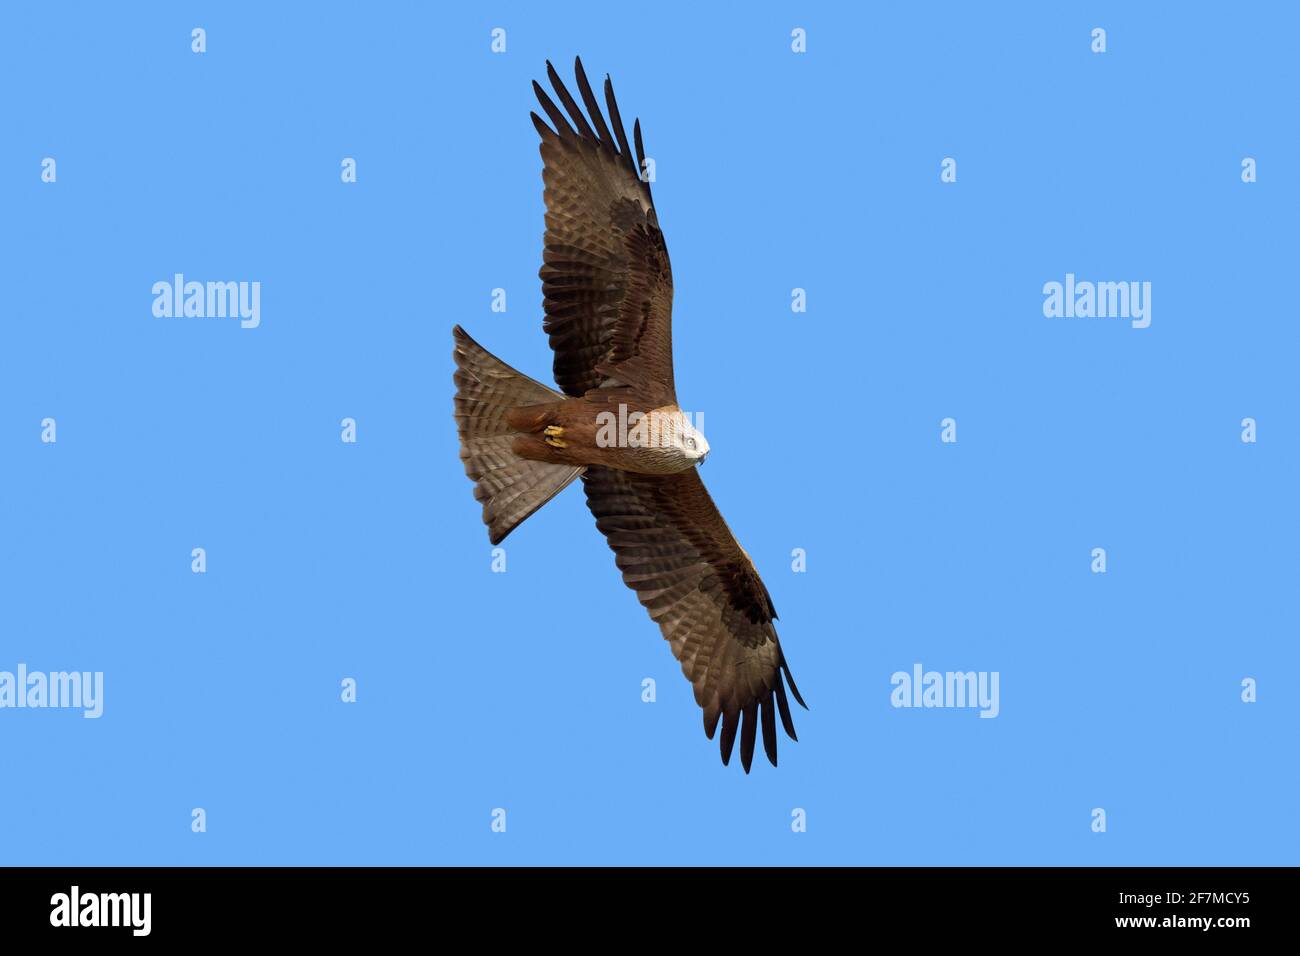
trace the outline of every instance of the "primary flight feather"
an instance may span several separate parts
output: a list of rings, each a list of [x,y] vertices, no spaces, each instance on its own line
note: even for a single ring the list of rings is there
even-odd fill
[[[541,139],[546,220],[542,270],[546,332],[554,353],[556,391],[507,366],[455,326],[455,412],[464,467],[474,486],[494,545],[576,478],[582,477],[588,504],[627,584],[658,623],[703,709],[705,732],[712,740],[721,724],[720,751],[725,765],[739,736],[742,765],[749,771],[760,726],[765,754],[777,764],[777,717],[792,740],[796,738],[784,685],[802,706],[772,622],[778,617],[766,588],[706,491],[696,468],[709,454],[709,444],[676,404],[671,339],[672,272],[649,186],[639,120],[633,126],[634,159],[608,76],[603,91],[609,123],[578,59],[574,66],[581,107],[548,61],[547,74],[559,104],[537,83],[533,87],[547,120],[530,114]]]

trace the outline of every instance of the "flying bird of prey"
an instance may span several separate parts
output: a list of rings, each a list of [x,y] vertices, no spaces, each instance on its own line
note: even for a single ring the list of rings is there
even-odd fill
[[[556,391],[507,366],[455,326],[455,411],[462,461],[475,489],[493,545],[579,476],[599,530],[605,535],[624,579],[661,629],[702,707],[706,735],[712,740],[721,722],[720,749],[727,764],[739,733],[741,762],[748,773],[759,727],[769,761],[777,765],[777,715],[790,739],[796,739],[784,682],[802,706],[773,624],[777,616],[767,589],[710,498],[696,468],[709,453],[708,443],[676,404],[671,346],[672,273],[648,181],[639,119],[633,126],[634,159],[608,76],[603,86],[609,124],[578,60],[574,69],[584,112],[548,61],[546,72],[563,111],[536,81],[535,93],[550,123],[530,114],[541,139],[546,223],[543,257],[544,328],[554,352]],[[615,430],[613,420],[652,426]]]

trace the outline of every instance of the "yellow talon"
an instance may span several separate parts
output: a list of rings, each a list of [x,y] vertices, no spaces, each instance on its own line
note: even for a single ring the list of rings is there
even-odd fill
[[[567,444],[562,439],[564,432],[564,428],[559,426],[547,426],[544,430],[545,440],[547,444],[557,448],[566,448]]]

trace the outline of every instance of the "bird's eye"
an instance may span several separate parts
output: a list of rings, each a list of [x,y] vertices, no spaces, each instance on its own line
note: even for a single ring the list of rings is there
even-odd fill
[[[687,449],[692,451],[696,450],[696,440],[692,437],[687,437],[685,440],[685,444]]]

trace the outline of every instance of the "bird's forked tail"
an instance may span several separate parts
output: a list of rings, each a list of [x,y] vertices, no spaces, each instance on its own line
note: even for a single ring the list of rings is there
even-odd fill
[[[467,474],[475,484],[475,497],[483,504],[483,518],[488,527],[490,540],[494,545],[581,474],[584,467],[528,460],[515,454],[511,446],[519,433],[507,423],[507,413],[514,407],[553,403],[565,397],[503,363],[472,339],[460,326],[454,327],[456,373],[455,417],[460,441],[460,455]]]

